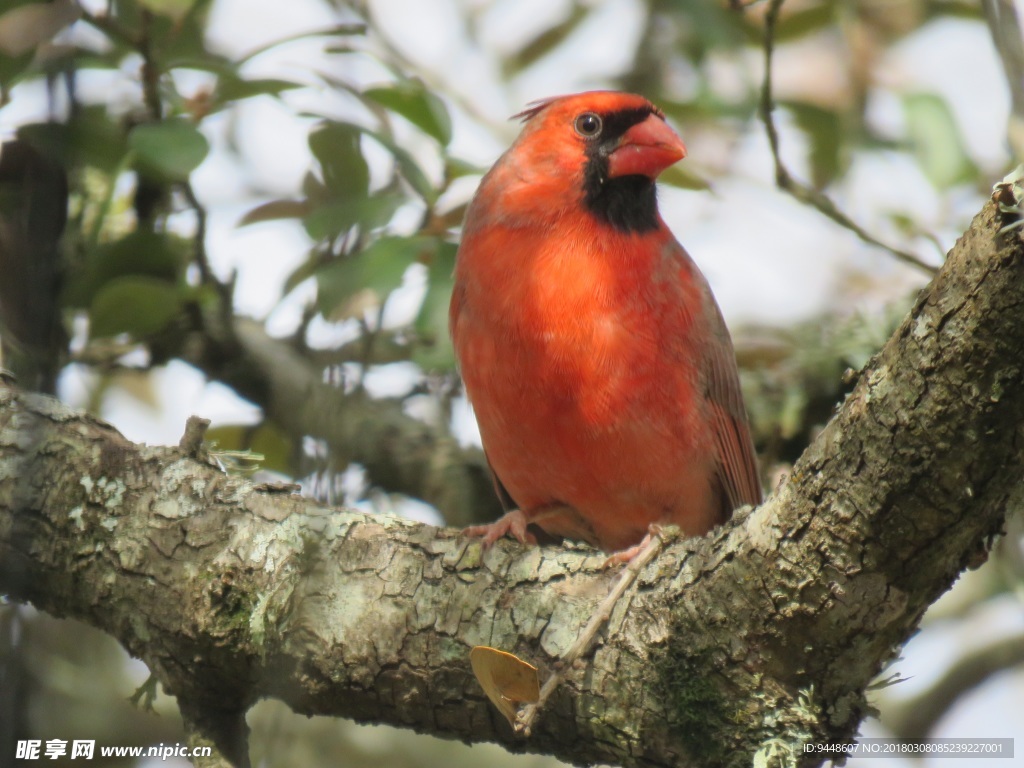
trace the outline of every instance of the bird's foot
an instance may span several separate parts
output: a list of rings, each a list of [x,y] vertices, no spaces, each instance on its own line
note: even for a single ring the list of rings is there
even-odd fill
[[[649,541],[650,535],[648,533],[640,543],[623,550],[613,553],[606,558],[602,565],[603,570],[620,565],[628,564],[643,548]]]
[[[489,549],[498,539],[506,535],[510,534],[521,543],[537,544],[536,537],[526,529],[529,523],[524,512],[519,509],[513,509],[494,522],[489,524],[465,527],[462,532],[468,536],[482,538],[482,542],[485,549]]]
[[[605,569],[620,565],[625,565],[628,567],[641,553],[645,553],[648,548],[651,544],[652,536],[658,536],[662,530],[662,526],[655,523],[650,525],[648,532],[639,543],[623,550],[610,554],[601,566]]]
[[[616,605],[628,588],[633,584],[641,570],[657,556],[663,547],[662,526],[652,525],[642,542],[636,546],[610,556],[604,565],[617,562],[627,562],[627,567],[618,575],[611,590],[596,608],[573,644],[562,657],[560,666],[554,670],[541,689],[538,701],[521,709],[514,724],[515,732],[528,735],[537,714],[560,682],[565,671],[591,649],[602,626],[609,620]]]

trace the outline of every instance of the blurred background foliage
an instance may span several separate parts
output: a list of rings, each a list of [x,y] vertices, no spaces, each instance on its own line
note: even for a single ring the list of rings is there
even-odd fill
[[[448,342],[446,313],[461,219],[479,176],[517,132],[504,118],[532,99],[593,86],[639,91],[660,105],[688,142],[689,159],[663,175],[663,212],[708,273],[730,319],[766,483],[773,487],[831,414],[871,355],[881,346],[1017,151],[1020,27],[1007,0],[787,0],[774,31],[773,112],[782,145],[773,159],[762,119],[765,20],[771,3],[734,0],[434,0],[430,2],[305,0],[289,11],[232,0],[5,0],[0,15],[0,338],[4,364],[24,386],[52,392],[109,418],[132,438],[169,441],[116,416],[127,400],[184,428],[182,414],[201,409],[182,382],[199,378],[233,404],[214,413],[209,438],[225,467],[294,478],[322,499],[460,524],[497,514]],[[146,675],[105,636],[22,608],[0,606],[0,766],[12,764],[12,738],[95,738],[101,745],[167,743],[182,739],[172,701],[157,697],[158,719],[123,702]],[[1020,697],[1024,632],[1018,595],[1024,572],[1019,517],[987,566],[969,575],[929,615],[921,650],[893,666],[898,677],[917,667],[918,682],[878,690],[881,720],[865,726],[874,734],[979,736],[941,731],[941,720],[992,679]],[[387,729],[296,718],[267,702],[250,715],[257,765],[492,763],[551,762],[435,742]],[[915,52],[948,42],[953,57],[966,46],[1005,70],[962,62],[966,77],[999,77],[995,131],[978,138],[976,109],[915,68]],[[833,203],[889,249],[873,247],[801,202]],[[774,187],[778,163],[809,192],[792,200]],[[710,240],[703,225],[737,233],[741,246]],[[912,717],[931,701],[934,717]]]

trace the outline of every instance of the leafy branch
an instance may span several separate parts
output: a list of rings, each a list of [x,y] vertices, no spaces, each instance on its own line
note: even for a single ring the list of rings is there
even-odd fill
[[[776,185],[802,203],[815,209],[836,223],[857,235],[863,242],[884,250],[902,262],[931,275],[937,271],[936,267],[924,261],[916,255],[883,242],[858,224],[840,209],[825,193],[795,179],[783,162],[780,152],[780,140],[773,113],[774,109],[772,69],[776,26],[784,0],[771,0],[765,16],[764,39],[764,77],[761,89],[760,114],[765,127],[775,168]]]

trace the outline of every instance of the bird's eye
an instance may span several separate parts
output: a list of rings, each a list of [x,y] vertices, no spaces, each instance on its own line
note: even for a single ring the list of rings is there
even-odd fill
[[[592,138],[596,136],[601,132],[602,126],[602,120],[597,114],[588,112],[578,116],[575,121],[574,127],[577,133],[584,138]]]

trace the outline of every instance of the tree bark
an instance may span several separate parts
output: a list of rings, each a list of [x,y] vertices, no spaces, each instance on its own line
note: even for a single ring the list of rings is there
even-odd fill
[[[866,687],[914,630],[924,610],[968,567],[979,563],[1020,496],[1024,446],[1024,249],[1017,230],[1004,234],[997,206],[986,205],[893,337],[862,373],[854,391],[775,494],[758,510],[745,509],[706,538],[672,540],[619,603],[596,651],[572,668],[526,739],[517,738],[484,697],[469,671],[468,650],[481,643],[515,653],[549,673],[618,574],[601,569],[604,556],[584,548],[524,547],[505,539],[488,552],[454,532],[385,516],[328,510],[285,491],[223,474],[210,463],[176,448],[134,446],[108,425],[42,397],[0,389],[0,590],[58,616],[71,616],[106,630],[147,663],[166,688],[236,763],[241,713],[260,697],[279,697],[297,711],[394,724],[465,741],[499,741],[513,750],[547,753],[576,764],[602,762],[630,766],[749,766],[756,752],[778,765],[816,765],[826,756],[803,751],[805,744],[850,740],[868,709]]]
[[[201,330],[174,342],[175,352],[214,379],[222,382],[260,406],[266,416],[296,440],[307,434],[326,440],[339,467],[354,461],[364,467],[371,484],[424,500],[442,511],[450,524],[463,526],[497,517],[503,510],[495,494],[482,450],[460,447],[448,431],[407,416],[399,399],[372,399],[363,392],[348,393],[324,380],[324,367],[291,346],[290,342],[269,336],[261,324],[248,318],[221,317],[219,310],[205,313]]]

